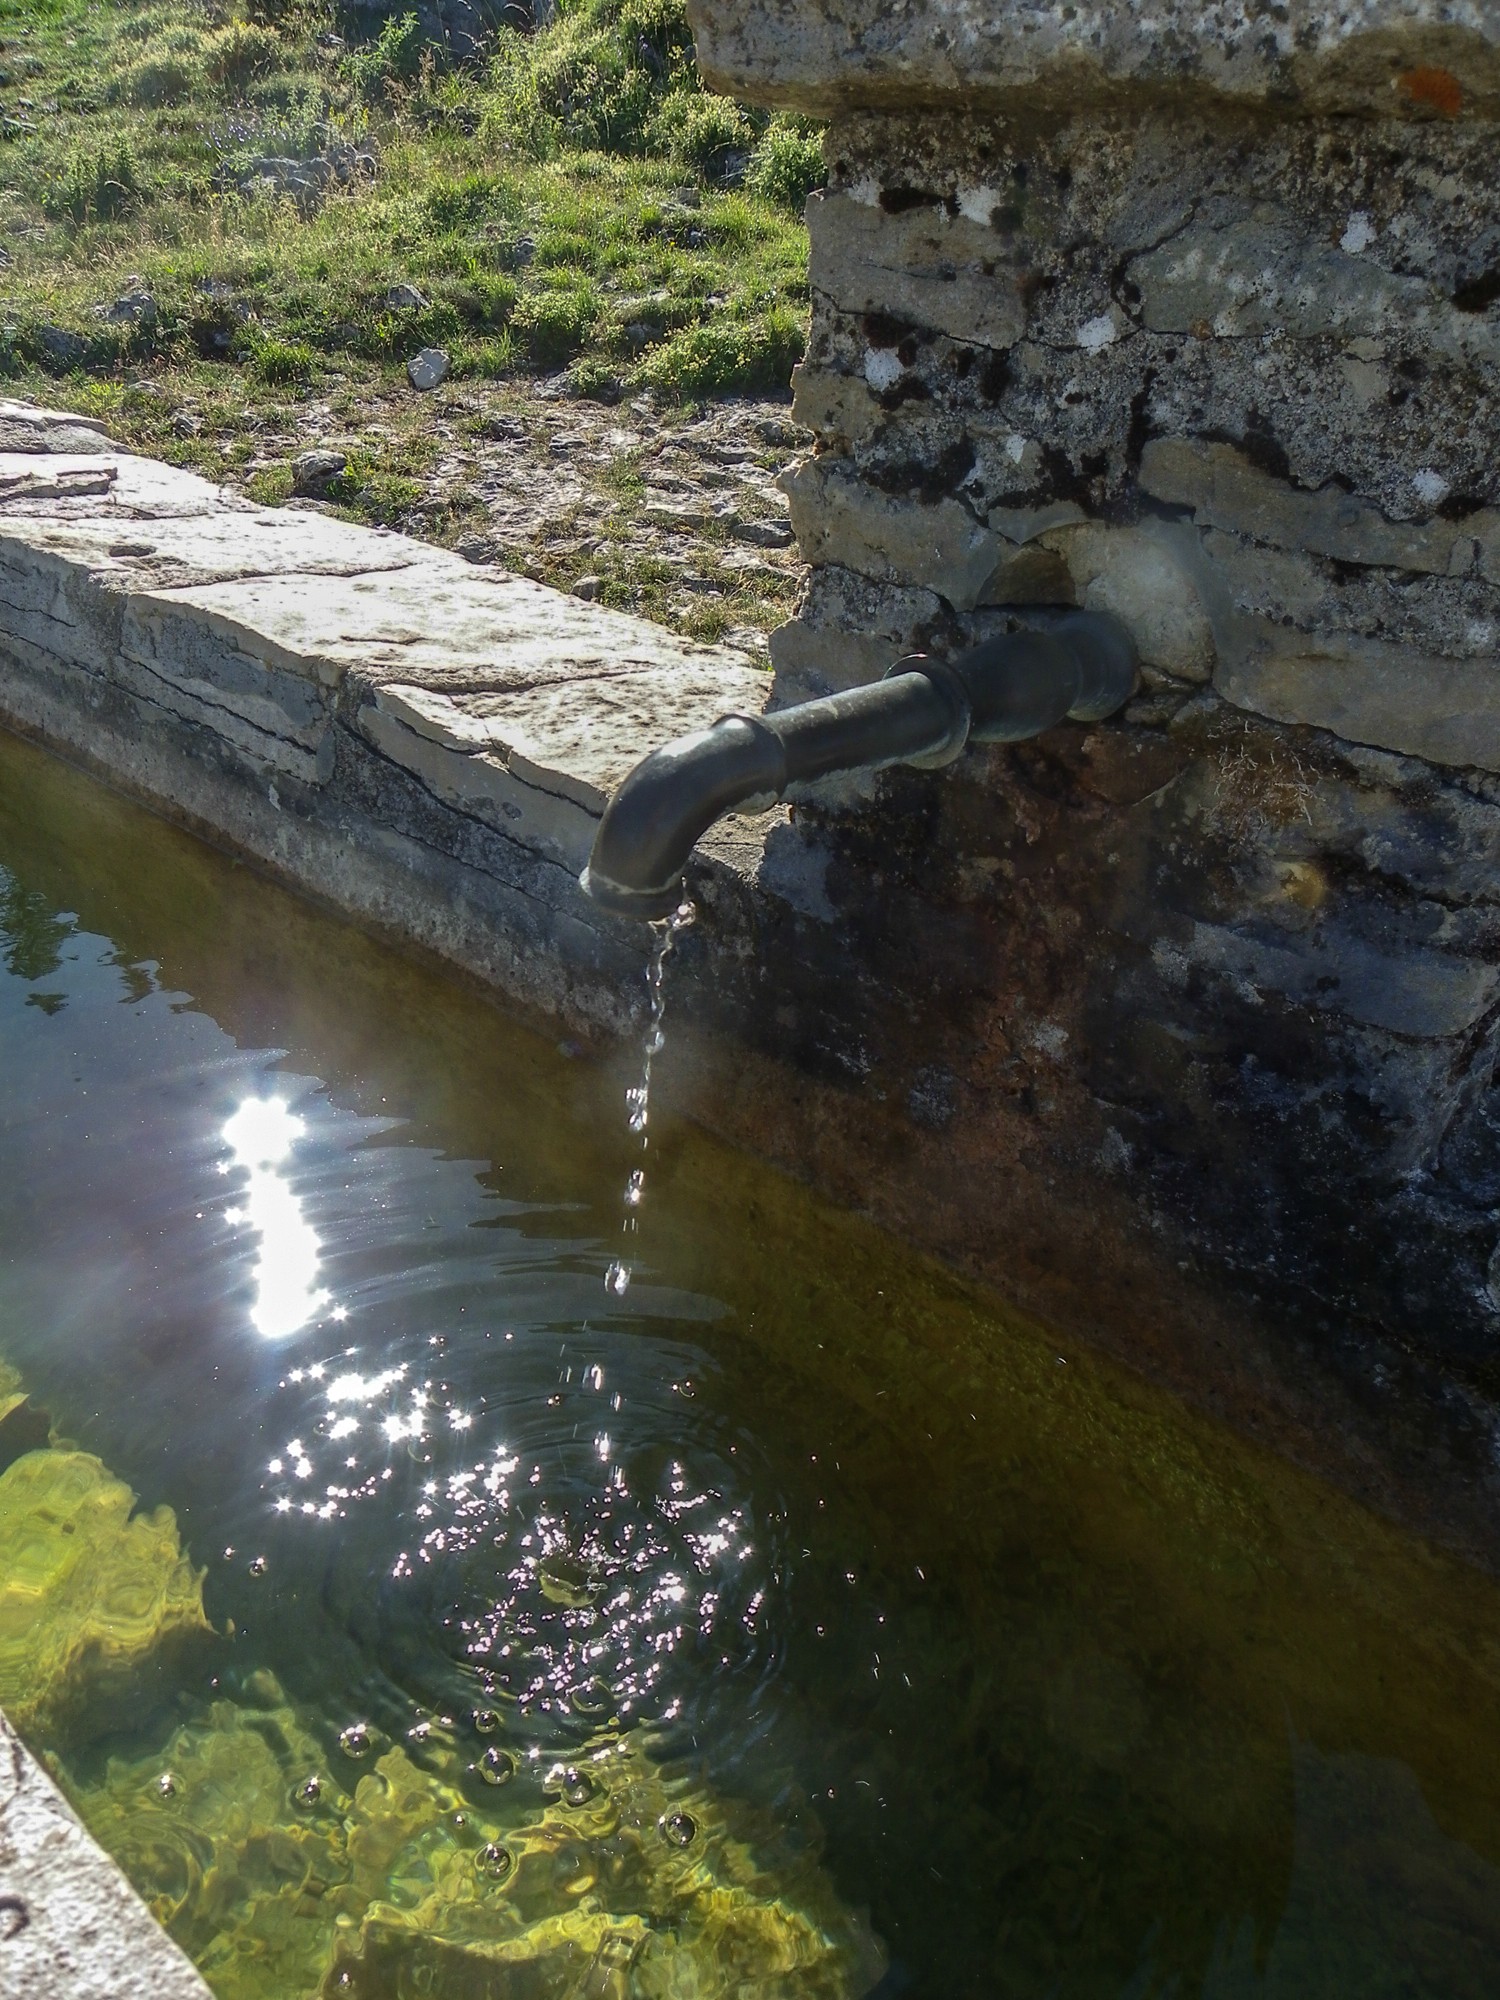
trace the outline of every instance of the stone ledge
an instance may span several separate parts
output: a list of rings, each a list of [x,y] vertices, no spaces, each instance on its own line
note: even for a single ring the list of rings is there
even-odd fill
[[[209,1988],[139,1900],[116,1865],[99,1848],[6,1721],[0,1715],[0,1990],[8,2000],[211,2000]]]
[[[643,620],[599,608],[404,538],[323,518],[249,507],[192,475],[123,453],[77,452],[70,418],[0,403],[0,439],[25,434],[27,454],[0,453],[0,717],[89,757],[127,784],[364,915],[399,927],[523,996],[597,1019],[617,1008],[608,922],[576,887],[605,799],[637,760],[665,739],[706,726],[727,710],[761,709],[771,680],[733,650],[692,644]],[[550,960],[505,942],[506,922],[522,937],[548,929]],[[347,852],[351,792],[360,796],[362,856]],[[599,977],[593,1000],[558,998],[573,975]],[[407,845],[418,822],[447,859],[441,864]],[[499,894],[513,914],[497,925],[488,898]],[[755,867],[739,838],[731,868]],[[415,909],[419,882],[438,909]]]
[[[1421,118],[1490,115],[1500,100],[1500,13],[1486,0],[1218,0],[1005,0],[704,0],[688,0],[699,64],[711,87],[753,101],[825,116],[856,109],[905,111],[918,106],[1051,108],[1169,93],[1217,96],[1287,112],[1360,112]]]

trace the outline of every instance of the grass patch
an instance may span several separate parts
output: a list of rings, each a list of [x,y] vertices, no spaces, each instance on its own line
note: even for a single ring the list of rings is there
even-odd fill
[[[0,0],[0,105],[8,119],[0,167],[0,374],[42,393],[64,381],[74,399],[90,379],[183,385],[216,374],[215,405],[241,399],[245,435],[266,396],[316,397],[334,381],[390,390],[418,348],[446,347],[457,379],[566,371],[574,393],[609,398],[651,391],[675,400],[784,390],[804,339],[808,289],[801,203],[822,170],[812,129],[707,96],[698,85],[682,0],[563,0],[550,27],[529,35],[505,27],[461,66],[422,42],[415,13],[388,18],[362,42],[327,0]],[[155,304],[148,317],[121,318],[116,302],[144,290]],[[196,460],[208,447],[182,435],[151,443]],[[145,415],[128,401],[114,412],[127,431]]]

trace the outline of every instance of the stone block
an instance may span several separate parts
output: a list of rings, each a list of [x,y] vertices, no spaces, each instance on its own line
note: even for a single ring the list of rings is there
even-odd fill
[[[333,719],[333,682],[301,672],[297,665],[264,657],[247,634],[243,643],[200,621],[197,605],[185,604],[173,594],[142,593],[129,598],[122,617],[116,680],[151,703],[212,731],[266,769],[313,783],[320,773],[319,754]]]
[[[929,501],[889,498],[859,479],[849,464],[815,457],[805,460],[782,480],[791,502],[791,520],[804,558],[814,564],[836,564],[882,581],[913,585],[930,591],[958,610],[970,610],[982,600],[1002,554],[1001,539],[956,498]]]
[[[900,206],[901,193],[862,184],[853,189],[815,195],[809,203],[810,284],[847,312],[879,316],[991,348],[1009,348],[1024,332],[1026,315],[1013,270],[1005,267],[1002,244],[986,221],[980,222],[934,198],[919,193],[914,206]],[[896,335],[887,348],[873,346],[865,368],[875,370],[872,388],[891,387],[900,374]],[[889,381],[880,374],[882,353],[893,372]]]
[[[793,419],[825,441],[837,441],[846,445],[866,442],[879,428],[885,417],[881,406],[865,379],[818,368],[804,362],[793,373]]]
[[[34,444],[28,452],[0,452],[0,522],[40,515],[55,520],[83,518],[128,524],[144,520],[193,518],[222,513],[256,511],[196,474],[111,448],[87,453],[49,451],[42,457]]]
[[[1413,1038],[1443,1040],[1466,1034],[1489,1009],[1500,986],[1500,971],[1433,951],[1382,952],[1365,940],[1331,927],[1292,945],[1256,934],[1248,925],[1235,928],[1199,922],[1182,952],[1182,962],[1236,981],[1258,998],[1271,994],[1296,1002],[1338,1011],[1362,1025]]]
[[[748,665],[693,675],[680,659],[667,659],[630,673],[551,678],[510,692],[449,694],[411,685],[383,684],[356,708],[356,727],[377,750],[414,774],[438,798],[578,873],[584,867],[605,801],[641,756],[660,743],[705,729],[727,711],[761,712],[769,692],[767,676]]]
[[[167,589],[288,574],[353,576],[410,567],[415,561],[427,566],[462,568],[460,560],[393,534],[375,532],[319,514],[263,509],[225,509],[214,513],[160,518],[123,527],[110,516],[60,519],[45,515],[14,518],[0,509],[0,557],[13,566],[23,550],[68,576],[84,572],[99,586],[124,593],[145,589]]]
[[[1500,772],[1500,663],[1493,659],[1455,659],[1421,656],[1404,647],[1348,635],[1301,635],[1265,621],[1245,621],[1248,642],[1235,658],[1222,659],[1213,679],[1216,691],[1231,703],[1274,720],[1324,729],[1350,742],[1391,750],[1444,766]]]
[[[1500,364],[1500,332],[1485,315],[1460,310],[1430,280],[1389,270],[1373,257],[1328,244],[1290,213],[1259,206],[1252,215],[1219,226],[1207,222],[1190,226],[1129,265],[1130,281],[1139,288],[1140,321],[1153,332],[1227,339],[1280,336],[1295,340],[1379,341],[1399,327],[1432,354],[1481,372]]]
[[[1500,591],[1474,577],[1456,578],[1341,562],[1273,547],[1213,528],[1202,532],[1201,551],[1207,562],[1204,587],[1220,613],[1221,643],[1227,653],[1236,648],[1234,614],[1246,614],[1321,637],[1342,632],[1410,647],[1417,654],[1492,660],[1500,648]],[[1226,597],[1233,613],[1222,614]]]
[[[775,679],[772,705],[778,707],[879,680],[898,658],[923,649],[948,626],[951,614],[942,600],[929,590],[880,584],[853,570],[830,565],[813,571],[798,616],[772,634],[770,643]]]
[[[91,1839],[58,1790],[0,1716],[0,1977],[7,2000],[211,2000],[209,1990],[182,1952],[159,1927],[118,1868]]]
[[[1124,93],[1217,97],[1285,110],[1459,118],[1490,113],[1500,100],[1500,16],[1483,0],[1288,0],[1281,7],[1219,6],[1207,14],[1200,0],[1161,0],[1148,11],[1136,0],[908,0],[895,8],[881,0],[688,0],[698,59],[710,86],[748,100],[828,117],[856,107],[899,112],[922,106],[1048,110],[1117,102]]]
[[[1166,523],[1146,523],[1136,527],[1116,527],[1098,522],[1050,528],[1039,539],[1065,560],[1075,588],[1076,601],[1090,608],[1110,611],[1123,620],[1135,636],[1143,665],[1188,682],[1207,682],[1215,661],[1214,631],[1195,582],[1191,530],[1185,546],[1181,531]]]
[[[1140,484],[1144,492],[1163,501],[1192,508],[1197,522],[1291,550],[1356,563],[1444,576],[1462,573],[1476,562],[1474,543],[1491,538],[1500,557],[1500,515],[1492,510],[1459,522],[1436,518],[1410,522],[1389,520],[1374,504],[1332,483],[1309,493],[1253,465],[1243,452],[1227,444],[1187,438],[1157,438],[1147,442],[1141,455]]]

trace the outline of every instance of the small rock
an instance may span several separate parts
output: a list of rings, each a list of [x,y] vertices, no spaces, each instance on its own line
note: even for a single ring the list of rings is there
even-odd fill
[[[652,500],[645,503],[640,510],[642,519],[650,524],[667,527],[705,528],[713,524],[716,517],[711,510],[700,504],[695,506],[692,502],[678,503],[662,500]]]
[[[603,585],[603,579],[597,575],[587,575],[577,580],[572,587],[572,595],[585,601],[591,602],[596,600]]]
[[[203,419],[195,414],[185,411],[180,411],[173,417],[173,427],[177,434],[186,438],[195,438],[202,433]]]
[[[515,242],[512,253],[513,263],[518,268],[522,268],[530,264],[535,255],[535,240],[527,235],[522,235]]]
[[[131,289],[126,291],[111,304],[94,307],[94,316],[108,324],[154,325],[158,317],[158,309],[155,299],[148,291]]]
[[[794,423],[780,418],[770,417],[759,420],[755,427],[762,440],[769,445],[790,449],[805,446],[808,434]]]
[[[427,308],[429,300],[419,289],[408,283],[402,282],[388,288],[385,294],[385,305],[393,310],[419,310]]]
[[[720,560],[720,567],[723,571],[745,577],[756,576],[781,577],[784,572],[745,549],[726,551]]]
[[[781,522],[758,520],[741,520],[732,524],[732,532],[736,538],[762,548],[779,549],[790,546],[794,538],[790,527]]]
[[[489,538],[478,535],[466,535],[455,542],[455,553],[468,562],[476,564],[484,564],[493,560],[496,552],[494,543]]]
[[[756,656],[766,656],[769,651],[767,635],[757,628],[743,627],[732,627],[724,633],[722,643],[726,646]]]
[[[322,448],[317,448],[297,455],[292,462],[293,480],[293,492],[301,497],[318,498],[325,497],[333,483],[343,475],[348,467],[345,453]]]
[[[427,391],[435,388],[447,377],[451,366],[450,358],[445,351],[434,348],[425,348],[407,362],[407,373],[413,387],[420,391]]]
[[[81,363],[88,352],[87,343],[77,334],[67,329],[44,323],[38,330],[38,341],[46,357],[59,366],[71,367]]]

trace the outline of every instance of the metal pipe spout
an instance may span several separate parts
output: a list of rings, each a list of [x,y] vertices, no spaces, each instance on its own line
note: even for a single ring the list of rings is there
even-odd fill
[[[955,760],[968,744],[1024,740],[1066,719],[1100,721],[1124,704],[1136,684],[1137,655],[1127,629],[1108,613],[1047,608],[1017,613],[1038,622],[980,645],[950,664],[918,654],[899,660],[881,681],[761,716],[727,715],[701,733],[675,740],[650,754],[629,773],[606,807],[581,884],[595,903],[616,914],[654,921],[669,915],[680,899],[681,879],[695,843],[725,814],[768,807],[794,786],[832,775],[904,764],[933,769]]]

